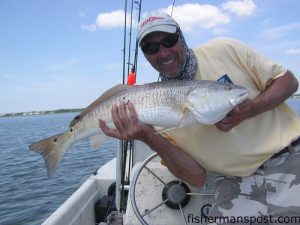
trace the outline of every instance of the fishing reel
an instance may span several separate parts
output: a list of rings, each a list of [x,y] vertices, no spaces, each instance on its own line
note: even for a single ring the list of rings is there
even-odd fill
[[[203,188],[196,188],[189,185],[180,180],[170,173],[166,167],[162,165],[156,152],[141,163],[133,173],[129,193],[131,208],[128,203],[127,214],[129,214],[132,209],[136,217],[135,219],[131,217],[125,219],[130,224],[139,224],[148,225],[153,224],[157,225],[162,224],[166,225],[199,224],[205,224],[205,217],[207,217],[214,197],[214,190],[213,185],[206,184]],[[141,223],[135,223],[136,218],[140,222]],[[201,217],[204,221],[199,221]]]

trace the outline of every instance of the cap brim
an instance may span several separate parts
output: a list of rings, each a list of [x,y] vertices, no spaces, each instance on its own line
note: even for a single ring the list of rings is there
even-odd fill
[[[138,42],[139,47],[140,45],[140,44],[144,37],[149,34],[153,32],[160,32],[171,33],[175,33],[177,29],[177,27],[172,25],[156,25],[158,26],[154,26],[149,28],[141,34],[139,39]]]

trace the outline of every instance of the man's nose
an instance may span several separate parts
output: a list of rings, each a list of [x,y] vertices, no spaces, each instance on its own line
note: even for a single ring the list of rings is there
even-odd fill
[[[169,48],[167,48],[162,45],[160,45],[159,52],[158,52],[161,57],[167,56],[169,53]]]

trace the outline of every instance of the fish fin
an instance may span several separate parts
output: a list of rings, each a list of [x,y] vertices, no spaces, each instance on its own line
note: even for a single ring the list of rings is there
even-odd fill
[[[161,134],[174,130],[178,128],[179,127],[172,127],[170,128],[155,130],[158,131],[154,134]]]
[[[183,113],[181,119],[180,119],[178,124],[176,128],[176,129],[180,127],[180,126],[184,120],[188,115],[190,111],[191,110],[187,107],[184,107]]]
[[[94,150],[95,149],[99,148],[100,145],[104,143],[108,138],[109,140],[109,136],[108,136],[103,133],[99,133],[95,135],[90,137],[91,146]]]
[[[159,127],[156,126],[155,129],[157,131],[156,134],[161,134],[174,130],[176,130],[181,127],[182,123],[184,120],[188,115],[190,111],[187,107],[183,109],[185,110],[184,111],[181,118],[178,123],[176,127],[167,128]],[[183,126],[185,126],[184,123]]]
[[[51,177],[54,173],[58,166],[62,158],[66,152],[72,144],[70,141],[67,141],[68,137],[67,139],[66,133],[61,133],[45,139],[43,139],[30,145],[29,148],[31,150],[37,152],[42,155],[46,163],[47,167],[48,177]]]
[[[121,92],[129,89],[135,86],[123,85],[125,84],[120,84],[111,88],[105,92],[98,98],[87,107],[78,115],[73,119],[69,125],[69,127],[72,127],[79,121],[87,114],[91,111],[98,105],[109,98]]]

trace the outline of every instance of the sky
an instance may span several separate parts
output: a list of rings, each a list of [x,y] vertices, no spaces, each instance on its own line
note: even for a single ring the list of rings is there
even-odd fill
[[[0,114],[8,113],[77,108],[84,108],[97,98],[106,90],[123,82],[123,55],[125,0],[47,0],[0,0]],[[214,38],[222,36],[239,39],[266,56],[283,65],[300,78],[300,0],[176,0],[173,10],[173,16],[181,26],[188,44],[192,48]],[[157,72],[153,70],[139,50],[137,78],[138,84],[156,81],[158,76]],[[141,5],[142,15],[148,12],[157,11],[163,11],[171,13],[173,0],[158,1],[154,0],[143,0]],[[133,19],[131,59],[134,52],[138,3],[133,3]],[[126,63],[131,62],[128,58],[129,30],[126,29]],[[128,0],[128,11],[130,11],[132,1]]]

